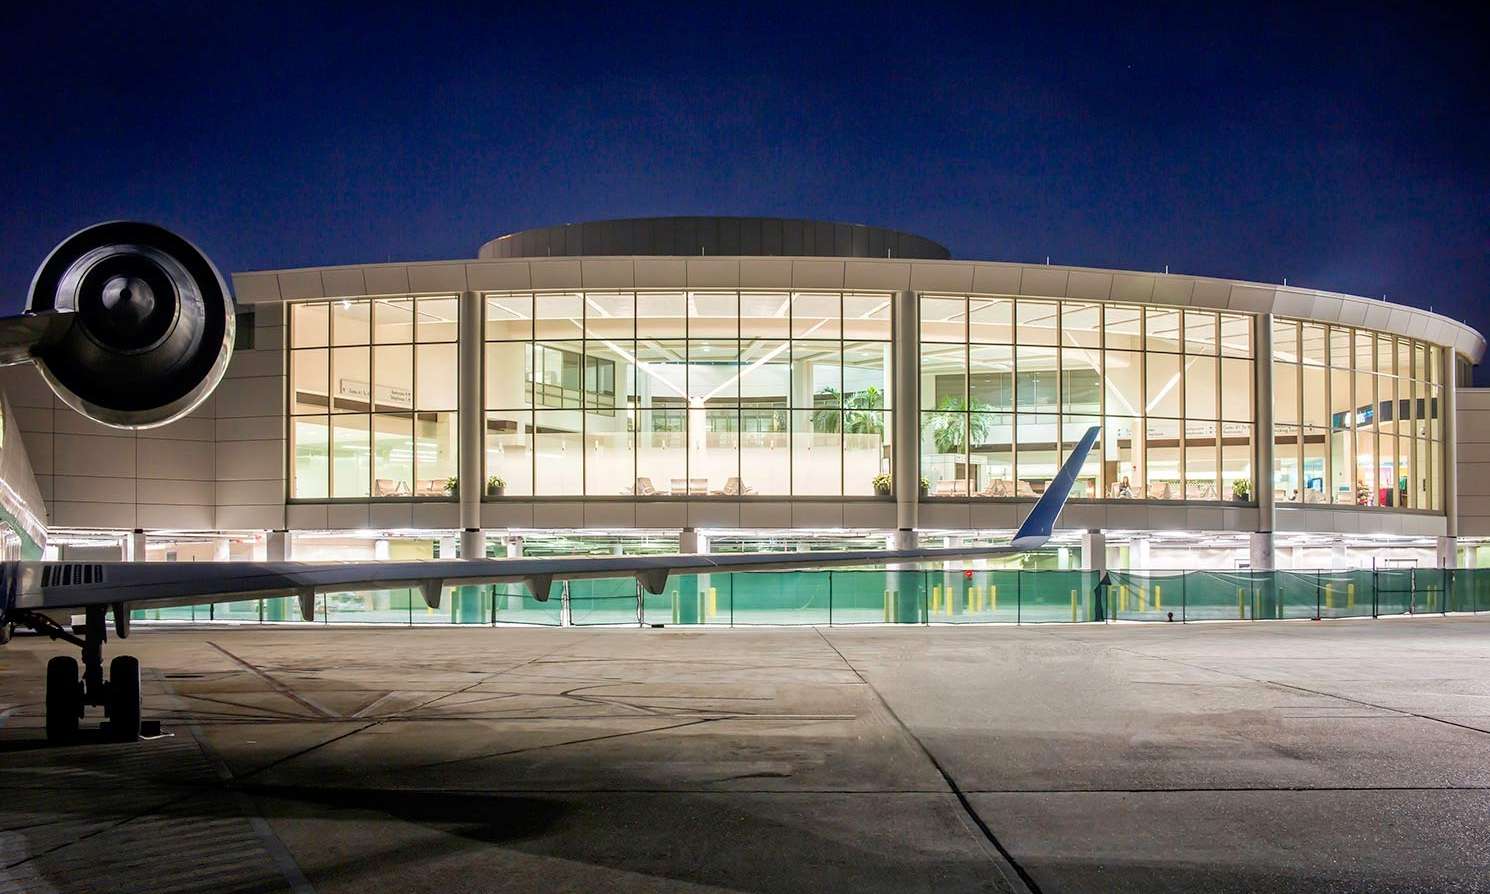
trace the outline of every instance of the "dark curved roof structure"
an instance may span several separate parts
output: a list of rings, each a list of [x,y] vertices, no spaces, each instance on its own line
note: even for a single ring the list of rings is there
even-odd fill
[[[525,258],[555,256],[767,256],[889,258],[948,260],[952,256],[946,247],[925,237],[885,228],[801,219],[749,217],[661,217],[625,219],[570,224],[519,231],[487,242],[479,249],[479,258]]]

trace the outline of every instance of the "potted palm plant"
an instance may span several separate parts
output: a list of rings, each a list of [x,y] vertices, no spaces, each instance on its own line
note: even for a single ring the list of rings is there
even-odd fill
[[[503,497],[505,490],[505,480],[497,475],[490,475],[486,481],[486,492],[488,496]]]
[[[1251,498],[1251,485],[1249,479],[1238,479],[1233,482],[1232,491],[1234,501],[1241,502],[1248,502]]]
[[[876,495],[885,496],[892,494],[892,479],[890,475],[886,474],[879,474],[873,480],[873,487]]]
[[[459,488],[459,480],[458,476],[452,475],[447,478],[444,485],[444,491],[449,496],[458,496]]]

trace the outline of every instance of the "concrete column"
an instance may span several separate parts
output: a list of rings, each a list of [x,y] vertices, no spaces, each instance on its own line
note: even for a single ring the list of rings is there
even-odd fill
[[[134,529],[128,536],[125,546],[125,557],[126,561],[139,562],[147,561],[147,536],[143,529]]]
[[[1254,388],[1256,461],[1253,478],[1254,492],[1258,508],[1257,535],[1266,534],[1266,565],[1258,565],[1259,539],[1254,535],[1252,550],[1252,568],[1271,571],[1274,567],[1272,535],[1276,528],[1276,506],[1273,476],[1275,439],[1273,405],[1273,362],[1274,350],[1272,333],[1273,317],[1271,313],[1262,313],[1255,317],[1255,340]]]
[[[1456,540],[1458,531],[1457,442],[1457,389],[1455,351],[1451,346],[1440,350],[1443,357],[1441,404],[1439,411],[1442,426],[1443,472],[1442,480],[1443,492],[1442,504],[1446,518],[1445,539]],[[1440,567],[1455,567],[1451,565],[1440,562]],[[1450,556],[1457,551],[1450,550]]]
[[[270,530],[266,536],[266,560],[271,561],[289,561],[291,557],[291,543],[288,530]]]
[[[461,531],[460,539],[460,558],[480,559],[485,557],[485,533],[478,528],[468,528]]]
[[[1458,538],[1454,536],[1444,536],[1437,538],[1436,559],[1436,565],[1440,568],[1455,568],[1459,567],[1458,556]]]
[[[908,549],[915,547],[915,531],[918,525],[919,474],[919,312],[917,294],[909,289],[897,293],[894,300],[893,333],[894,364],[892,397],[894,444],[892,478],[896,504],[897,546]]]
[[[379,538],[375,540],[373,544],[374,548],[374,560],[383,561],[390,559],[390,544],[388,540]]]
[[[231,550],[231,544],[229,540],[225,538],[221,538],[214,541],[214,545],[213,560],[221,562],[230,560]]]
[[[266,537],[266,560],[271,562],[290,561],[293,557],[292,540],[287,530],[278,529],[268,531]],[[294,596],[283,596],[265,599],[263,605],[263,618],[267,621],[284,621],[299,617]]]
[[[522,558],[524,541],[520,535],[513,535],[505,538],[505,554],[507,558]]]
[[[480,543],[481,511],[481,498],[484,492],[483,459],[483,432],[484,426],[482,388],[483,331],[482,306],[479,295],[473,291],[466,291],[461,294],[458,353],[459,523],[462,530],[462,556],[471,557],[483,554],[475,547]]]
[[[1105,533],[1100,530],[1087,530],[1082,534],[1081,549],[1081,570],[1102,573],[1107,571],[1107,562]]]
[[[676,587],[669,591],[668,596],[673,600],[672,619],[675,624],[697,624],[707,620],[707,600],[711,584],[709,574],[691,574],[676,578]],[[685,554],[706,554],[708,550],[707,538],[701,535],[693,527],[684,527],[680,533],[679,552]]]
[[[1139,571],[1151,570],[1150,549],[1150,540],[1146,537],[1140,536],[1134,538],[1130,543],[1130,568]]]
[[[685,527],[680,531],[679,544],[679,552],[683,554],[702,554],[707,553],[707,538],[703,537],[692,527]]]

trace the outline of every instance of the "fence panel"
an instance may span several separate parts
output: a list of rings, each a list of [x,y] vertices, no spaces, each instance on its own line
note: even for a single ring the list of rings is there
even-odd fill
[[[926,573],[918,571],[884,570],[849,570],[831,572],[831,623],[835,625],[882,623],[924,623],[926,619],[925,583]]]

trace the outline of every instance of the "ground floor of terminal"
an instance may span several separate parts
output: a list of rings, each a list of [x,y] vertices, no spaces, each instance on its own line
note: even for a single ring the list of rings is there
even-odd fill
[[[1452,564],[1443,561],[1443,544],[1430,538],[1289,534],[1273,535],[1274,568],[1263,570],[1253,563],[1256,536],[1237,532],[1062,532],[1040,550],[996,558],[886,568],[675,575],[661,594],[646,593],[632,577],[555,583],[543,600],[519,584],[447,587],[438,606],[429,606],[417,589],[318,594],[316,623],[440,624],[528,624],[548,626],[797,625],[1243,620],[1352,617],[1490,610],[1490,542],[1464,541],[1454,544]],[[198,532],[73,532],[60,532],[50,548],[65,559],[169,561],[255,560],[358,561],[433,559],[459,555],[459,535],[448,531]],[[488,557],[544,557],[692,552],[822,551],[884,548],[894,537],[883,531],[606,531],[527,530],[486,533]],[[135,612],[137,621],[302,623],[296,600],[284,597]],[[927,531],[918,536],[923,546],[1007,543],[1009,531]]]

